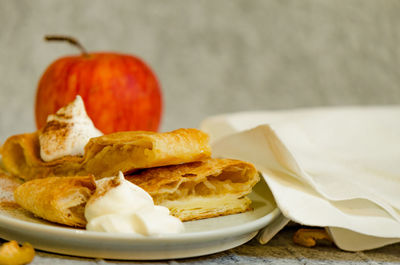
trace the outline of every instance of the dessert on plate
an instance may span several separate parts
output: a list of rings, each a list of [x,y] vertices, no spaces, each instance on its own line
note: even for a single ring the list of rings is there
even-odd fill
[[[252,164],[238,160],[226,159],[208,159],[206,160],[178,165],[146,169],[142,171],[125,177],[127,181],[131,182],[150,194],[155,204],[169,209],[171,215],[177,217],[182,221],[195,220],[244,212],[250,209],[251,200],[246,196],[251,192],[252,188],[259,180],[259,175]],[[93,193],[97,192],[96,197],[106,192],[100,192],[99,183],[102,179],[95,181],[94,176],[77,176],[75,177],[50,177],[31,180],[24,183],[15,190],[14,195],[16,202],[27,210],[44,219],[69,226],[84,227],[87,223],[84,215],[86,203],[92,198]],[[107,188],[119,186],[115,183]]]
[[[112,232],[125,232],[152,235],[166,232],[164,226],[170,227],[169,231],[182,232],[181,221],[195,220],[244,212],[250,209],[251,201],[247,196],[259,179],[259,174],[252,164],[240,160],[211,158],[211,149],[208,142],[208,135],[198,129],[180,129],[170,132],[161,133],[140,131],[120,132],[104,135],[96,129],[86,113],[82,100],[78,96],[75,101],[62,108],[55,114],[49,116],[45,127],[37,132],[12,136],[6,140],[1,150],[4,167],[9,173],[26,181],[13,192],[16,202],[25,209],[44,219],[61,224],[76,227],[85,227],[90,230]]]

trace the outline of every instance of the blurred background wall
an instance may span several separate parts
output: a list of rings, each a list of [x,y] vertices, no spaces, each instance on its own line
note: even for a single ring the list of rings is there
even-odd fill
[[[41,75],[47,66],[60,56],[77,53],[76,49],[66,44],[43,42],[44,34],[68,34],[76,37],[91,51],[115,51],[137,55],[146,61],[157,74],[164,93],[164,114],[161,130],[169,130],[179,127],[197,127],[206,116],[224,113],[251,110],[284,109],[318,106],[400,104],[400,2],[395,0],[358,0],[336,1],[308,0],[299,1],[277,0],[174,0],[170,1],[142,0],[97,0],[91,1],[65,0],[18,0],[12,1],[0,0],[0,143],[12,134],[35,130],[33,111],[36,86]]]

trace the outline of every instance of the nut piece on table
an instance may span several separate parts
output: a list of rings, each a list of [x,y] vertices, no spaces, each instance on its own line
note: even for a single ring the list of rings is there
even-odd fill
[[[29,243],[24,243],[21,248],[16,241],[14,240],[11,241],[3,244],[0,248],[0,265],[21,265],[30,263],[33,259],[35,254],[35,252],[33,248]]]
[[[317,243],[327,243],[331,244],[332,240],[325,230],[326,229],[321,229],[317,228],[313,229],[308,229],[302,228],[298,230],[297,230],[293,237],[293,240],[296,244],[307,247],[313,247],[317,245]]]

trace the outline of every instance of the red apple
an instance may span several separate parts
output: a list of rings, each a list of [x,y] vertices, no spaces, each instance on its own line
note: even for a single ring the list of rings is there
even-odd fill
[[[88,53],[74,38],[58,36],[47,36],[46,40],[65,40],[75,45],[82,50],[82,55],[64,57],[57,60],[50,65],[41,77],[37,90],[35,110],[36,123],[38,130],[44,126],[48,115],[54,113],[59,109],[75,99],[78,94],[82,97],[88,114],[97,128],[106,134],[118,131],[141,130],[158,131],[162,112],[162,97],[160,87],[155,75],[149,67],[140,59],[131,55],[121,54],[112,52]]]

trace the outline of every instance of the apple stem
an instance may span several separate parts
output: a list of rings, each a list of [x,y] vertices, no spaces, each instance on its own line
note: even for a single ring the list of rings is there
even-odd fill
[[[74,38],[69,36],[57,35],[46,35],[45,38],[46,41],[65,41],[69,43],[78,48],[81,52],[83,56],[89,56],[89,55],[86,49],[82,46],[78,40]]]

